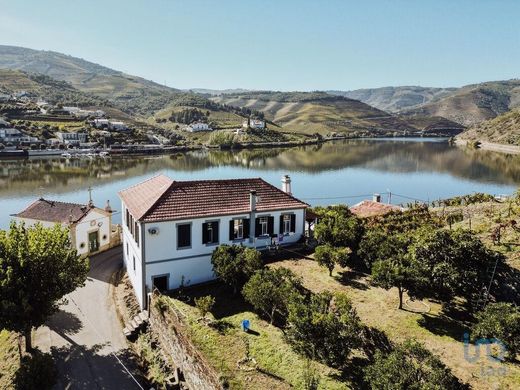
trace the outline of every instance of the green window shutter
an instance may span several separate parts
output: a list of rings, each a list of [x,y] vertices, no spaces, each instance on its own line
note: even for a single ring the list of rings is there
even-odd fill
[[[229,221],[229,239],[230,241],[234,240],[234,220],[230,220],[232,221]]]
[[[294,233],[295,231],[296,233],[296,216],[295,214],[291,214],[291,216],[290,231]]]
[[[202,243],[204,244],[208,243],[209,238],[208,237],[208,223],[203,223],[202,226]]]
[[[268,217],[268,233],[271,237],[274,233],[274,217],[270,217],[272,216]]]
[[[250,232],[250,219],[243,219],[243,238],[249,238]]]
[[[213,233],[214,243],[218,243],[219,241],[219,221],[211,223],[213,224]]]
[[[260,218],[256,218],[255,221],[255,237],[257,237],[261,236],[261,229]]]
[[[284,232],[284,228],[283,230],[284,224],[284,215],[282,215],[284,214],[280,215],[279,222],[279,234],[283,234]]]

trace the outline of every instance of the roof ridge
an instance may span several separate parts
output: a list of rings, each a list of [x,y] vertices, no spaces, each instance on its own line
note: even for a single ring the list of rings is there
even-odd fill
[[[177,183],[176,181],[172,180],[172,181],[167,187],[161,194],[153,203],[142,215],[139,219],[144,219],[155,207],[158,203],[169,191],[172,187],[173,185]]]
[[[153,176],[140,182],[126,188],[118,192],[119,193],[121,193],[133,188],[134,188],[150,181],[159,177],[163,176],[170,180],[172,182],[176,182],[168,176],[162,173],[160,173],[158,174]]]
[[[39,198],[32,203],[28,207],[39,201],[43,201],[48,203],[52,205],[52,204],[57,203],[76,206],[88,207],[88,205],[86,204],[81,203],[65,202],[57,200],[52,200],[43,198]]]

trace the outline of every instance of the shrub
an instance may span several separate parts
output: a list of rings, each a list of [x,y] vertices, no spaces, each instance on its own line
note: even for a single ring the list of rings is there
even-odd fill
[[[227,131],[221,130],[217,131],[212,132],[210,136],[208,141],[210,145],[224,147],[224,148],[228,148],[232,146],[235,142],[235,135],[232,133]]]
[[[205,318],[208,312],[210,312],[213,307],[215,303],[215,298],[210,295],[206,296],[204,296],[199,298],[195,298],[195,305],[199,311],[203,319]]]
[[[512,360],[520,351],[520,308],[510,303],[495,303],[489,305],[481,312],[477,314],[477,322],[472,329],[474,338],[493,338],[497,339],[503,343],[507,350],[507,357]]]
[[[391,352],[386,354],[381,352],[377,352],[374,363],[366,368],[364,378],[368,386],[374,390],[383,390],[406,389],[412,390],[433,389],[439,389],[452,390],[465,388],[447,367],[434,355],[417,342],[408,341],[397,347]]]

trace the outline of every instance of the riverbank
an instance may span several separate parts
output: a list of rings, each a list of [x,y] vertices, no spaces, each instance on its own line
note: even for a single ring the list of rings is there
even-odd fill
[[[508,154],[520,154],[520,146],[495,143],[483,141],[475,141],[479,143],[478,144],[477,148],[480,149],[498,152]],[[456,139],[454,143],[458,146],[462,146],[467,147],[469,143],[476,142],[470,140],[460,139]]]
[[[164,155],[183,152],[208,149],[213,151],[218,149],[225,150],[260,149],[271,148],[288,148],[321,144],[332,141],[345,140],[380,139],[390,140],[406,138],[417,138],[417,135],[394,137],[390,136],[358,137],[337,135],[329,137],[317,138],[295,141],[246,142],[233,143],[232,145],[207,145],[203,144],[195,145],[171,146],[145,145],[132,145],[125,147],[121,146],[113,147],[108,149],[98,148],[93,148],[86,150],[72,149],[74,150],[58,149],[32,150],[28,149],[8,149],[0,150],[0,160],[5,159],[35,157],[53,156],[57,157],[67,152],[72,154],[91,153],[97,154],[101,152],[107,152],[111,155],[123,156],[128,155],[138,156],[155,155]],[[440,136],[432,138],[446,139]]]

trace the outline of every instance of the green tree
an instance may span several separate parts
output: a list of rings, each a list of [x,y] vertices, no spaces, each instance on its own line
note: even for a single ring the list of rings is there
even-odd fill
[[[286,335],[288,341],[296,351],[312,359],[316,358],[326,364],[336,368],[343,368],[346,364],[351,351],[361,345],[361,335],[362,327],[359,318],[348,297],[344,294],[333,295],[327,292],[316,294],[311,294],[310,297],[294,296],[289,305],[288,324]]]
[[[79,258],[75,249],[72,249],[68,230],[58,225],[52,228],[45,228],[40,224],[30,227],[12,222],[9,231],[0,230],[0,328],[24,333],[27,351],[32,351],[31,336],[31,328],[41,326],[49,316],[56,312],[61,299],[67,294],[85,283],[89,267],[88,260]]]
[[[378,247],[380,253],[374,256],[375,261],[372,265],[371,272],[372,278],[372,282],[376,285],[388,290],[393,287],[397,287],[399,298],[399,304],[398,308],[402,310],[403,300],[403,295],[405,291],[415,291],[415,286],[419,277],[417,266],[410,258],[407,253],[408,239],[402,234],[387,236],[387,239],[382,241]]]
[[[399,390],[403,389],[414,390],[449,390],[462,389],[466,388],[438,358],[420,344],[412,341],[407,341],[403,344],[398,346],[391,352],[386,354],[381,352],[377,352],[374,363],[366,368],[364,378],[369,387],[374,390]]]
[[[320,243],[329,244],[335,247],[348,247],[353,253],[357,253],[358,248],[363,232],[363,226],[361,220],[354,215],[345,205],[339,205],[337,206],[331,206],[327,208],[316,208],[316,213],[320,216],[320,220],[315,229],[315,235]]]
[[[208,296],[204,296],[199,298],[194,298],[195,305],[199,311],[203,319],[205,318],[208,312],[210,312],[213,307],[215,303],[215,299],[213,296],[209,295]]]
[[[447,303],[451,302],[458,296],[464,297],[469,302],[476,301],[483,287],[489,283],[488,271],[494,267],[496,262],[503,262],[503,256],[498,253],[488,249],[475,234],[466,230],[422,229],[417,231],[414,241],[409,250],[412,261],[420,267],[421,278],[413,295],[417,297],[432,297]]]
[[[301,281],[289,270],[285,268],[274,268],[276,269],[267,268],[256,272],[243,287],[242,292],[244,297],[255,309],[268,318],[272,324],[277,314],[285,320],[288,311],[287,306],[290,299],[293,294],[297,294],[301,288]]]
[[[336,263],[343,267],[346,267],[349,257],[349,253],[350,253],[348,248],[336,248],[328,244],[323,244],[316,247],[314,256],[319,265],[326,267],[329,271],[329,276],[332,276],[332,272]]]
[[[477,314],[477,322],[472,329],[472,334],[474,338],[494,338],[499,340],[503,343],[507,350],[507,358],[514,359],[517,354],[520,353],[520,308],[510,303],[500,303],[488,304],[483,311]]]
[[[214,250],[211,260],[215,274],[225,283],[232,287],[235,295],[240,287],[241,288],[253,273],[263,267],[260,253],[255,249],[237,245],[221,245]]]

